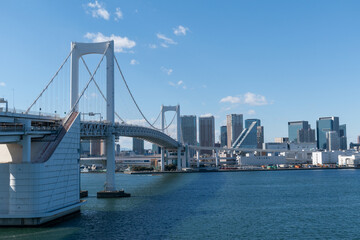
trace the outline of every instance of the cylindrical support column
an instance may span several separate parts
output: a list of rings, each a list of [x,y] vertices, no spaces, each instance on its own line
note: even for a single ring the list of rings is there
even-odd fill
[[[201,167],[200,166],[200,157],[199,150],[196,150],[196,154],[197,164],[197,168]]]
[[[22,141],[21,139],[22,149],[22,162],[25,163],[30,163],[31,161],[31,137],[32,136],[28,135],[28,131],[30,131],[31,125],[31,120],[22,120],[24,121],[20,121],[24,124],[24,133]]]
[[[107,163],[106,176],[105,191],[116,191],[115,182],[115,136],[113,135],[109,135],[111,136],[107,136],[106,141],[106,149]]]
[[[180,171],[182,170],[182,166],[181,155],[181,150],[180,146],[177,150],[177,170]]]
[[[161,148],[161,171],[165,171],[165,155],[164,157],[165,153],[165,150],[162,146]]]

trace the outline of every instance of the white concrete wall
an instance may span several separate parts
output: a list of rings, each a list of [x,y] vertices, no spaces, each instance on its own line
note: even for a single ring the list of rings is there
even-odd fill
[[[239,161],[239,165],[244,166],[248,165],[249,166],[257,166],[273,164],[286,164],[287,162],[284,156],[253,156],[245,157],[241,156],[238,160]]]
[[[48,161],[41,163],[16,163],[0,164],[0,192],[8,187],[9,196],[8,209],[8,214],[15,215],[39,215],[69,206],[80,202],[79,195],[80,190],[79,181],[79,165],[78,161],[80,157],[79,153],[80,145],[80,120],[78,116]],[[2,173],[6,173],[6,168],[8,169],[7,178],[9,179],[6,183],[6,178]],[[6,201],[0,198],[0,205]],[[0,212],[5,210],[0,206]]]

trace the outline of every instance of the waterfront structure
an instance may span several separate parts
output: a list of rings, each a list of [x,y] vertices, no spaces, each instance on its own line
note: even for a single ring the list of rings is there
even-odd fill
[[[249,127],[244,129],[239,136],[235,141],[232,146],[232,148],[239,148],[256,149],[258,144],[257,143],[257,126],[258,122],[257,121],[253,121]]]
[[[334,164],[338,163],[338,156],[342,154],[342,152],[340,151],[318,151],[316,152],[312,152],[312,164],[314,165],[333,164]]]
[[[323,150],[328,148],[327,145],[327,143],[326,132],[330,131],[334,131],[339,135],[340,135],[339,128],[339,118],[337,117],[322,117],[317,120],[317,148]]]
[[[231,115],[227,115],[227,145],[228,147],[232,146],[234,142],[238,137],[243,130],[243,115],[241,114],[229,114]]]
[[[201,147],[214,147],[215,143],[215,120],[214,116],[202,116],[204,117],[199,117],[199,143]],[[201,153],[205,153],[210,154],[213,152],[210,150],[202,150]]]
[[[133,138],[133,151],[135,154],[142,155],[144,154],[144,140],[136,138]]]
[[[221,126],[220,129],[220,145],[221,147],[225,147],[227,144],[227,126]]]
[[[289,142],[303,143],[306,142],[315,142],[315,130],[310,128],[312,127],[308,124],[308,121],[295,121],[291,122],[288,122],[288,132]]]
[[[272,142],[268,142],[263,144],[263,149],[266,150],[266,149],[273,150],[288,150],[288,144],[286,143],[280,143]]]
[[[358,167],[360,164],[360,155],[358,152],[357,154],[347,155],[339,155],[338,158],[338,164],[339,166],[348,167]]]
[[[259,167],[265,165],[265,166],[268,165],[272,164],[273,165],[282,164],[286,164],[287,162],[285,156],[275,156],[271,154],[269,154],[266,156],[256,156],[252,154],[246,154],[246,156],[237,156],[237,160],[238,164],[240,167],[247,166],[257,166]]]

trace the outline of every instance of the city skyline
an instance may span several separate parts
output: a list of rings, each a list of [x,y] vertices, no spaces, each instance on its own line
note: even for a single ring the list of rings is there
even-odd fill
[[[339,2],[334,1],[298,2],[277,1],[257,3],[253,2],[235,1],[228,5],[218,2],[207,4],[203,2],[191,3],[191,10],[185,4],[149,1],[144,4],[139,1],[125,2],[103,1],[85,1],[74,4],[69,8],[70,2],[3,2],[0,17],[3,37],[0,41],[4,57],[0,59],[0,63],[3,67],[0,79],[0,97],[5,97],[9,102],[9,106],[24,110],[49,80],[69,51],[71,41],[86,42],[115,39],[116,55],[132,90],[146,116],[155,119],[161,105],[181,105],[181,115],[213,115],[215,119],[215,140],[219,139],[220,127],[226,123],[226,115],[234,113],[244,115],[244,119],[251,118],[261,119],[265,132],[265,142],[273,141],[275,137],[287,137],[287,125],[289,121],[306,120],[314,127],[318,118],[324,116],[338,116],[347,126],[348,143],[355,142],[360,130],[357,113],[347,105],[355,101],[358,74],[359,34],[355,31],[359,17],[355,10],[360,6],[356,1]],[[123,90],[117,100],[116,108],[128,120],[137,122],[141,117]],[[341,86],[345,94],[338,93],[336,85]],[[122,145],[127,144],[132,139],[125,139]],[[29,91],[32,85],[36,86],[35,91]]]

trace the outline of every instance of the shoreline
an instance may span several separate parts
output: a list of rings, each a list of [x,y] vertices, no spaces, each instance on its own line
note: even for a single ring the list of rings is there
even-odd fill
[[[179,171],[166,171],[162,172],[152,171],[140,171],[120,172],[116,172],[116,174],[124,174],[135,175],[144,174],[142,175],[150,174],[154,175],[169,174],[173,174],[194,173],[198,173],[219,172],[245,172],[266,171],[285,171],[314,170],[341,170],[348,169],[359,170],[360,168],[348,167],[338,167],[334,168],[290,168],[268,169],[227,169],[211,170],[207,170]],[[106,173],[106,171],[92,171],[88,172],[80,172],[85,174],[92,173],[100,174],[102,173]]]

